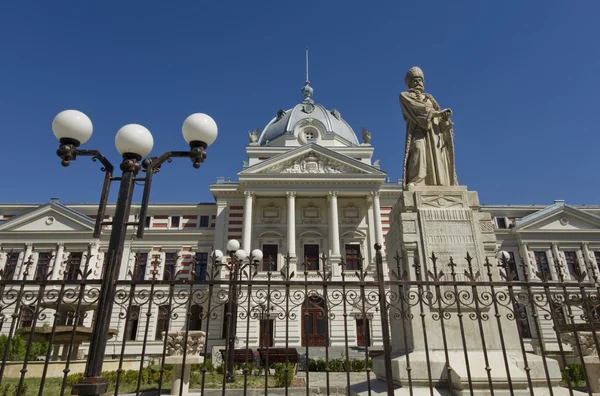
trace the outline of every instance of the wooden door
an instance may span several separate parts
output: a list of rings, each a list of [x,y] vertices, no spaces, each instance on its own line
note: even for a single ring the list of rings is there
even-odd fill
[[[324,307],[325,307],[324,301],[318,297],[309,297],[308,301],[302,305],[302,346],[327,346],[327,341],[328,325],[327,318]]]

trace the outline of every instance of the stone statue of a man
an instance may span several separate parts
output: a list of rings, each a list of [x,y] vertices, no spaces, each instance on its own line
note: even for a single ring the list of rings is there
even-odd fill
[[[430,94],[424,93],[424,76],[422,70],[417,67],[413,67],[407,73],[405,79],[408,91],[400,93],[400,103],[406,124],[406,140],[403,170],[403,186],[417,185],[440,186],[452,186],[458,184],[455,169],[453,137],[452,123],[449,119],[453,112],[449,109],[441,110],[438,104]]]

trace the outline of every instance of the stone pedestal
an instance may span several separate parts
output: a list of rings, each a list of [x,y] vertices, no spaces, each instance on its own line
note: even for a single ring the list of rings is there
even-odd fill
[[[174,368],[171,383],[171,394],[183,396],[189,394],[190,373],[191,365],[201,363],[205,360],[199,354],[203,351],[206,335],[205,331],[187,331],[187,344],[186,341],[186,331],[171,331],[162,333],[163,337],[167,336],[167,357],[165,357],[165,364],[174,364]],[[185,355],[185,365],[184,362],[184,353]]]
[[[409,188],[403,192],[390,214],[390,229],[386,238],[387,261],[390,269],[405,281],[448,281],[448,285],[392,287],[392,295],[398,296],[390,301],[390,324],[392,328],[392,379],[385,376],[385,362],[381,356],[374,361],[374,371],[379,381],[393,381],[396,388],[396,394],[430,394],[430,386],[434,388],[434,394],[468,395],[472,386],[474,394],[487,395],[490,387],[489,368],[495,395],[509,394],[507,366],[514,394],[530,394],[526,370],[528,365],[535,394],[548,394],[548,386],[542,357],[530,354],[524,356],[520,346],[517,324],[512,318],[510,302],[498,306],[500,326],[496,320],[496,312],[490,298],[491,287],[477,285],[477,281],[489,281],[488,270],[484,265],[487,257],[491,263],[496,264],[496,239],[490,214],[481,212],[477,193],[462,187],[421,186]],[[558,362],[546,358],[551,387],[558,387],[561,377]],[[355,395],[367,395],[364,384],[351,387],[351,393]],[[467,286],[455,287],[452,280],[473,282]],[[495,264],[491,271],[493,280],[500,280]],[[506,292],[502,287],[495,287],[494,294]],[[385,386],[373,385],[385,394]],[[400,263],[396,265],[396,252],[400,253]],[[480,296],[477,306],[474,295]],[[454,268],[448,265],[452,257]],[[487,303],[481,298],[487,294]],[[502,339],[506,348],[502,352]],[[472,259],[469,265],[467,253]],[[437,257],[434,264],[432,253]]]

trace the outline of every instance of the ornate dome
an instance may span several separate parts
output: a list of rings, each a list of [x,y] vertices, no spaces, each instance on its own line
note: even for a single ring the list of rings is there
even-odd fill
[[[293,108],[286,111],[280,109],[276,116],[266,126],[258,139],[258,143],[263,146],[273,142],[280,137],[288,135],[297,136],[300,141],[304,143],[317,141],[328,138],[341,137],[343,142],[348,145],[359,145],[358,138],[348,123],[343,119],[337,110],[328,110],[323,106],[317,103],[312,100],[313,90],[308,80],[302,90],[304,100]]]

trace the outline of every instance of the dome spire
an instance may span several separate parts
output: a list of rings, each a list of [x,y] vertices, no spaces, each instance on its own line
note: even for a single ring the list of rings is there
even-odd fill
[[[305,55],[306,75],[305,84],[303,88],[302,89],[302,94],[304,98],[303,102],[308,103],[313,103],[312,97],[313,95],[313,89],[310,85],[309,76],[309,67],[308,52],[308,48],[306,48],[305,51]]]

